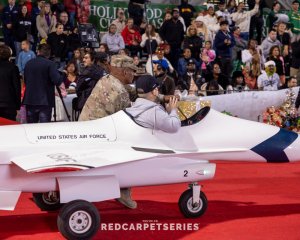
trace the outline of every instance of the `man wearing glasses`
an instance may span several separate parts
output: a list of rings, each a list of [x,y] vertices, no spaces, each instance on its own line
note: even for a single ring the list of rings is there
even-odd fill
[[[72,31],[72,27],[69,21],[69,18],[67,12],[64,11],[60,13],[59,17],[59,21],[62,25],[63,24],[64,29],[64,33],[67,35],[69,35]]]

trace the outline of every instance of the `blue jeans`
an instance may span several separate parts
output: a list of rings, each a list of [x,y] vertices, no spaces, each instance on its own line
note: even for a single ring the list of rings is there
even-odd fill
[[[26,108],[26,113],[27,123],[38,123],[38,122],[42,123],[51,122],[52,107],[50,106],[35,106],[27,105]]]
[[[22,49],[21,48],[21,42],[19,42],[15,41],[14,43],[16,54],[16,58],[17,60],[18,56]]]

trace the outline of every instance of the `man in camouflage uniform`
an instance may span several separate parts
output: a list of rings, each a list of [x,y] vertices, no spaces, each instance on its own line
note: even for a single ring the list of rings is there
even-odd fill
[[[133,59],[127,56],[113,55],[111,60],[110,73],[102,78],[98,81],[83,108],[78,121],[85,121],[97,119],[110,115],[118,111],[122,110],[131,105],[128,91],[126,85],[131,84],[133,80],[134,76],[134,71],[137,71],[138,69],[133,63]]]
[[[140,70],[133,63],[133,59],[127,56],[113,55],[111,61],[111,65],[107,67],[110,73],[99,80],[95,86],[91,94],[87,100],[83,108],[78,121],[85,121],[97,119],[110,115],[116,112],[124,109],[130,107],[131,103],[129,94],[130,86],[127,84],[131,84],[134,78],[134,71]],[[117,200],[124,205],[129,208],[133,209],[137,207],[136,201],[132,200],[131,195],[131,191],[130,187],[125,189],[121,189],[121,197]]]

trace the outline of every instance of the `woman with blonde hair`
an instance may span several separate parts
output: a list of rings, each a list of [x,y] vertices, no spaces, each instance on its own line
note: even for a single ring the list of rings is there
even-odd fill
[[[197,35],[197,29],[195,25],[192,25],[188,27],[186,34],[186,36],[183,43],[183,49],[188,48],[191,50],[192,54],[192,58],[196,59],[198,62],[200,59],[200,53],[203,46],[203,39]]]
[[[47,41],[48,35],[48,34],[55,31],[56,22],[56,17],[53,15],[52,14],[49,3],[45,3],[44,7],[43,5],[40,14],[37,16],[36,21],[36,25],[38,30],[38,34],[41,40],[42,39],[46,39]]]
[[[201,37],[203,42],[208,41],[212,41],[212,38],[211,33],[207,27],[204,21],[205,21],[203,16],[198,16],[194,21],[193,25],[197,26],[196,27],[198,36]]]

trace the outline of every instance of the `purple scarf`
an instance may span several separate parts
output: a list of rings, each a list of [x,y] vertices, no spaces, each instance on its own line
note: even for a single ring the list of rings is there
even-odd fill
[[[45,18],[48,26],[49,28],[51,23],[50,15],[49,14],[45,14]]]

